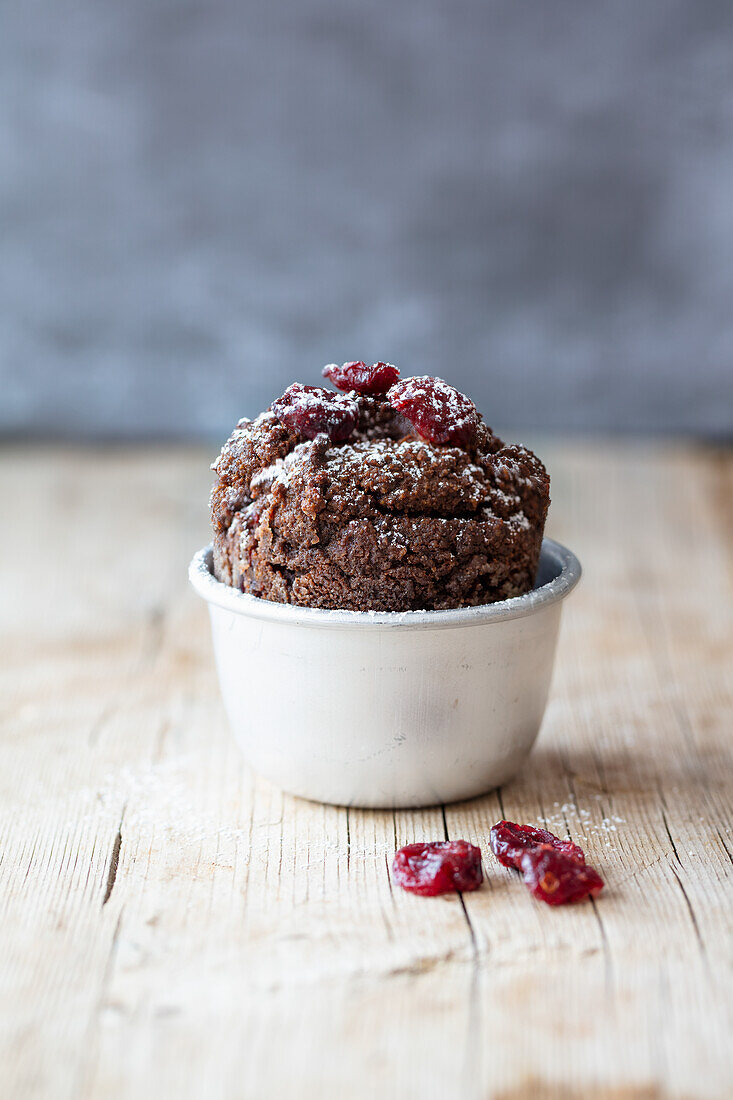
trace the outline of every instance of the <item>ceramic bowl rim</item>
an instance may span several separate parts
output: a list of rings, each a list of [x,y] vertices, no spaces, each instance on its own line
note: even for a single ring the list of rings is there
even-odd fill
[[[372,630],[376,628],[406,630],[477,626],[522,618],[534,614],[566,597],[578,583],[582,572],[579,560],[569,549],[552,539],[543,538],[540,561],[548,561],[555,576],[546,583],[521,596],[490,604],[449,610],[424,610],[400,612],[329,610],[271,602],[233,588],[213,577],[213,555],[211,543],[201,549],[192,557],[188,573],[193,588],[206,602],[239,615],[285,625]]]

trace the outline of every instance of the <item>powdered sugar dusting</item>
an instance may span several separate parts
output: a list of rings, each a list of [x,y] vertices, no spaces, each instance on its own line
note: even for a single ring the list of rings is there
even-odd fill
[[[464,414],[467,398],[442,378],[429,376],[414,376],[402,380],[399,384],[400,396],[413,400],[427,395],[445,408],[446,413],[453,419],[459,420]]]
[[[320,387],[304,386],[295,382],[272,405],[272,410],[279,420],[293,430],[311,440],[323,432],[334,442],[346,440],[357,425],[359,408],[356,401],[348,395],[338,394]]]
[[[290,484],[290,477],[294,467],[302,464],[312,453],[313,444],[310,440],[296,445],[287,455],[255,474],[251,481],[251,490],[255,496],[255,491],[273,487],[276,482],[287,488]]]

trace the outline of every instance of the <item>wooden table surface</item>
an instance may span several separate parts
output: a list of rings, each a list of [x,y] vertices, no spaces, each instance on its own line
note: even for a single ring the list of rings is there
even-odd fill
[[[566,604],[550,705],[532,761],[514,782],[473,802],[410,812],[369,812],[322,806],[285,796],[247,769],[230,737],[218,696],[205,607],[186,586],[187,559],[206,538],[209,455],[200,450],[33,450],[9,446],[0,452],[0,512],[3,516],[0,693],[0,1003],[2,1007],[0,1098],[255,1098],[547,1098],[551,1100],[733,1097],[731,688],[733,668],[733,459],[730,452],[549,445],[542,450],[554,479],[549,533],[574,548],[585,566],[584,582]],[[542,824],[581,843],[608,883],[598,902],[554,910],[537,902],[488,853],[489,826],[502,816]],[[387,869],[396,845],[444,836],[482,845],[489,879],[475,894],[421,900],[392,887]]]

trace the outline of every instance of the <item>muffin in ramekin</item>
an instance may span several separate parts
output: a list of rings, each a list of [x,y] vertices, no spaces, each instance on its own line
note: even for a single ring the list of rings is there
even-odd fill
[[[540,460],[523,446],[506,445],[486,426],[471,401],[438,378],[401,379],[391,365],[352,363],[325,368],[326,376],[346,392],[294,384],[257,419],[240,421],[214,466],[216,479],[211,498],[213,544],[193,557],[190,581],[209,606],[222,695],[235,734],[252,766],[287,791],[320,801],[367,807],[410,807],[468,798],[507,781],[523,763],[537,735],[548,695],[562,601],[578,581],[581,567],[572,552],[542,537],[549,500],[549,478]]]

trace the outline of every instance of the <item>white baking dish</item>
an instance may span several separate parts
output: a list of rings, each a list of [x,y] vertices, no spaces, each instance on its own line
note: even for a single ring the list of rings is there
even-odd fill
[[[193,588],[208,602],[222,695],[233,731],[248,761],[261,774],[289,792],[318,801],[363,807],[412,807],[469,798],[508,781],[525,761],[537,736],[545,708],[553,666],[562,601],[578,582],[582,570],[576,557],[559,543],[544,539],[536,588],[522,597],[478,607],[447,611],[387,612],[326,611],[264,601],[224,585],[212,576],[210,546],[195,554],[188,571]]]

